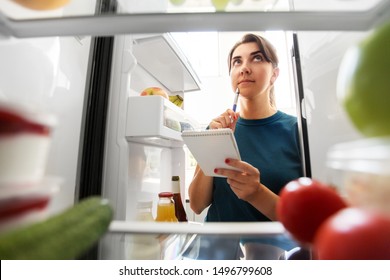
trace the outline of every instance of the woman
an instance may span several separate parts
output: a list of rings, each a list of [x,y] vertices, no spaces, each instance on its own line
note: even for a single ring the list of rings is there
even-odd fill
[[[205,176],[198,165],[189,188],[190,206],[195,213],[199,214],[210,205],[205,221],[215,222],[220,221],[276,221],[276,206],[280,190],[286,183],[303,175],[300,150],[298,130],[296,117],[291,116],[277,110],[274,99],[274,84],[279,75],[278,60],[275,49],[265,38],[252,34],[246,34],[232,49],[229,54],[228,61],[232,87],[233,91],[239,90],[239,97],[240,113],[228,109],[210,122],[209,129],[228,128],[233,129],[240,152],[242,160],[226,159],[226,163],[241,170],[216,169],[214,173],[227,176],[227,178]]]

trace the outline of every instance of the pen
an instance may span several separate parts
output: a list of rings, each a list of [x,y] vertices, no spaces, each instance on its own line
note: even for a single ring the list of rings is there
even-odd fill
[[[236,109],[239,95],[240,91],[239,93],[239,89],[237,86],[234,102],[233,107],[233,111],[236,112]]]

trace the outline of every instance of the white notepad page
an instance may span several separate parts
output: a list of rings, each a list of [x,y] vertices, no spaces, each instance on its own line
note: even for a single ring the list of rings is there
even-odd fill
[[[231,129],[227,128],[222,129],[213,129],[201,131],[182,131],[182,138],[183,140],[194,157],[202,170],[207,176],[226,177],[214,173],[214,168],[221,168],[236,169],[224,163],[226,158],[241,159],[234,135]]]

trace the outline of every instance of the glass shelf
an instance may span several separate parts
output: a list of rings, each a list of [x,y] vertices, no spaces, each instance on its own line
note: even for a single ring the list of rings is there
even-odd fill
[[[236,223],[232,222],[226,223],[168,223],[113,221],[110,226],[106,238],[110,239],[115,238],[119,241],[121,252],[115,256],[103,255],[102,258],[147,259],[165,259],[210,260],[214,259],[223,260],[256,260],[311,259],[310,252],[301,249],[297,243],[287,241],[290,237],[281,224],[277,222],[265,222],[261,223],[247,222]]]
[[[384,0],[331,0],[327,1],[317,0],[245,0],[238,6],[230,2],[222,12],[215,9],[210,0],[197,1],[193,0],[186,0],[183,5],[179,6],[172,5],[169,0],[163,1],[159,0],[139,1],[133,0],[111,1],[112,5],[117,7],[117,11],[96,15],[94,6],[95,0],[88,1],[82,0],[70,0],[69,4],[60,9],[49,11],[35,11],[20,7],[10,0],[3,0],[0,4],[0,37],[21,37],[70,36],[104,36],[120,34],[155,33],[201,31],[241,31],[259,29],[266,30],[336,30],[355,31],[368,30],[390,18],[390,1]]]
[[[269,13],[278,12],[320,12],[366,12],[383,4],[387,0],[329,0],[325,1],[321,0],[258,0],[226,1],[227,5],[220,10],[213,5],[211,0],[185,0],[179,5],[175,5],[169,0],[112,0],[108,2],[110,6],[117,7],[117,13],[133,15],[138,14],[183,13],[187,14],[196,13],[212,13],[223,12],[227,13],[238,12],[265,12]],[[94,16],[95,10],[90,8],[100,1],[92,0],[71,0],[62,7],[54,10],[35,10],[23,7],[12,0],[2,0],[0,4],[0,11],[10,19],[26,20],[28,19],[70,17],[87,16]],[[109,15],[113,12],[107,12]]]

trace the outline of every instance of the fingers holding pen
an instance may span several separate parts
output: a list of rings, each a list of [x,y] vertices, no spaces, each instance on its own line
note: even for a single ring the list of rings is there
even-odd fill
[[[235,127],[238,119],[240,115],[239,112],[234,112],[234,118],[233,116],[232,121],[230,127],[234,132],[235,128]]]
[[[234,129],[236,122],[239,116],[239,113],[237,113],[230,109],[227,109],[226,111],[219,116],[213,119],[209,125],[210,128],[213,129],[226,128],[230,128]]]

